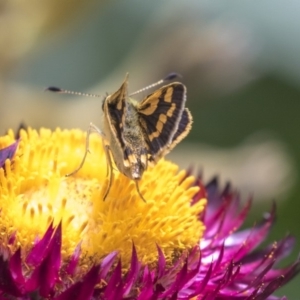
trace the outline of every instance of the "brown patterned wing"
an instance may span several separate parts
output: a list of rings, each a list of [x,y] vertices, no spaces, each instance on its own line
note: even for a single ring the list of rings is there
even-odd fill
[[[103,109],[105,117],[109,123],[110,132],[105,132],[104,131],[105,135],[113,134],[115,139],[114,140],[118,143],[120,148],[124,148],[123,133],[123,128],[125,113],[126,104],[126,100],[128,96],[128,74],[126,74],[126,77],[121,87],[114,93],[106,97],[103,103]]]
[[[182,126],[180,126],[180,122],[182,119],[185,109],[186,95],[186,88],[182,83],[174,82],[161,88],[149,95],[136,107],[139,115],[139,121],[144,133],[144,137],[146,142],[150,161],[156,161],[163,156],[166,151],[168,152],[174,142],[174,139],[179,142],[184,136]],[[184,113],[184,119],[184,123],[188,123],[188,119],[190,115]]]

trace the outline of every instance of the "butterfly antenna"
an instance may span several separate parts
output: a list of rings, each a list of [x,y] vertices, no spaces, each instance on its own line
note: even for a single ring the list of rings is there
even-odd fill
[[[69,94],[73,95],[89,97],[102,97],[99,95],[87,93],[84,93],[72,91],[66,90],[56,87],[51,86],[47,88],[46,87],[45,91],[49,91],[57,93],[65,94]]]
[[[130,96],[132,96],[145,91],[146,90],[150,89],[165,82],[165,81],[169,81],[178,78],[182,78],[182,76],[180,74],[172,72],[173,73],[170,73],[164,78],[156,82],[141,89],[136,91],[136,92],[130,94]]]

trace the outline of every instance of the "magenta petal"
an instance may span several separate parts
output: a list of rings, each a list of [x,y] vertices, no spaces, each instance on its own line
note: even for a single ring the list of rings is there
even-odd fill
[[[290,280],[298,274],[300,273],[300,258],[298,258],[297,261],[284,272],[280,272],[283,274],[278,275],[278,277],[269,281],[269,283],[265,285],[264,290],[264,294],[267,295],[271,295],[278,287],[283,285],[290,281]]]
[[[17,231],[14,231],[10,236],[8,242],[9,245],[13,245],[16,239],[17,233]]]
[[[92,299],[93,294],[94,292],[95,286],[98,282],[100,267],[99,265],[92,267],[87,274],[83,277],[81,281],[74,284],[69,288],[58,296],[53,299],[54,300],[87,300]]]
[[[128,296],[138,276],[140,265],[138,261],[137,253],[134,244],[133,244],[132,248],[132,252],[131,263],[129,271],[126,275],[124,283],[123,296]]]
[[[147,265],[144,269],[143,280],[142,278],[141,289],[142,287],[141,292],[138,298],[136,299],[140,300],[149,299],[153,299],[152,297],[154,293],[153,292],[153,280],[151,274],[151,273],[148,268],[148,266]]]
[[[25,282],[25,279],[22,272],[22,267],[21,252],[21,248],[19,248],[13,255],[10,259],[9,262],[9,266],[11,273],[12,276],[14,280],[19,286],[20,287],[24,286]]]
[[[110,300],[118,299],[122,299],[123,286],[122,279],[121,266],[121,262],[120,259],[116,267],[113,272],[111,277],[105,290],[105,291],[104,295],[105,299],[112,299]]]
[[[217,234],[220,240],[223,238],[227,237],[236,231],[243,223],[250,209],[251,205],[251,199],[246,203],[242,209],[240,209],[240,199],[238,195],[230,194],[228,190],[221,204],[216,207],[210,208],[209,204],[207,208],[207,212],[204,217],[203,220],[206,225],[207,231],[206,229],[205,235],[206,239],[213,239]]]
[[[160,296],[164,298],[176,295],[181,291],[181,294],[184,294],[184,296],[187,296],[185,289],[182,288],[199,273],[200,263],[200,259],[198,260],[198,264],[192,269],[188,272],[188,267],[190,267],[188,262],[188,258],[181,269],[178,273],[175,280],[169,287],[165,287],[166,291]]]
[[[170,287],[168,287],[166,291],[160,295],[164,298],[169,297],[175,294],[177,296],[178,291],[181,289],[186,282],[185,281],[187,274],[187,262],[185,262],[185,264],[177,275],[175,280]]]
[[[99,274],[99,280],[103,279],[104,281],[113,264],[118,253],[115,251],[109,254],[102,260],[101,264],[101,268]]]
[[[26,262],[31,265],[34,266],[38,265],[43,259],[46,255],[48,250],[48,246],[50,242],[52,236],[55,229],[53,226],[53,223],[51,223],[48,228],[42,239],[35,244],[32,249],[28,255],[26,259]]]
[[[195,186],[199,186],[200,188],[196,195],[194,196],[192,200],[191,205],[192,206],[197,203],[200,199],[207,198],[207,195],[205,187],[202,183],[199,177],[195,181]],[[202,212],[198,219],[202,219],[203,217],[203,213]]]
[[[44,277],[45,283],[44,281],[41,285],[40,293],[42,296],[46,296],[53,290],[55,283],[59,281],[59,273],[61,262],[61,256],[62,234],[62,227],[61,223],[60,223],[55,232],[49,246],[49,254],[48,254],[46,259],[45,260],[45,266],[48,272],[47,272]],[[46,261],[48,261],[48,265],[47,263]]]
[[[70,261],[67,267],[66,268],[66,272],[70,275],[74,275],[76,268],[77,267],[81,252],[81,243],[78,244],[74,252],[71,257]]]
[[[14,277],[11,272],[8,261],[6,260],[1,256],[0,257],[0,292],[3,292],[8,294],[9,295],[17,297],[22,296],[22,292],[17,282],[15,282]]]
[[[41,296],[45,297],[49,297],[49,295],[53,293],[53,289],[55,285],[59,278],[59,272],[61,261],[61,223],[57,228],[48,246],[48,252],[46,256],[42,261],[40,265],[35,268],[30,278],[26,283],[26,287],[28,291],[32,291],[38,289],[39,289]]]
[[[12,159],[12,158],[15,153],[19,143],[19,140],[18,140],[9,146],[0,150],[0,167],[1,169],[4,165],[6,159]]]
[[[288,236],[282,240],[278,242],[278,246],[274,247],[274,244],[271,245],[264,249],[261,249],[251,253],[246,256],[242,261],[242,263],[253,268],[253,269],[257,267],[258,263],[270,255],[271,250],[272,252],[272,256],[275,255],[278,262],[285,257],[290,254],[295,243],[295,239],[290,236]]]
[[[252,254],[250,254],[244,259],[241,262],[242,265],[241,270],[242,273],[250,273],[253,278],[256,278],[259,273],[261,272],[265,265],[269,264],[271,259],[278,263],[280,259],[284,257],[290,252],[292,248],[291,248],[294,243],[294,239],[288,237],[283,240],[278,242],[277,246],[271,245],[273,246],[262,250],[257,251]],[[264,279],[269,281],[274,279],[284,273],[284,269],[279,270],[271,269],[264,277]],[[250,278],[250,274],[248,275]]]
[[[157,273],[157,277],[158,279],[162,277],[165,273],[165,269],[166,263],[165,257],[160,247],[157,244],[158,256]]]
[[[192,296],[196,296],[200,294],[202,294],[203,290],[208,286],[208,283],[211,278],[213,268],[213,264],[210,264],[208,269],[204,274],[204,278],[199,278],[195,283],[194,291]],[[201,274],[198,274],[198,278],[199,276]]]

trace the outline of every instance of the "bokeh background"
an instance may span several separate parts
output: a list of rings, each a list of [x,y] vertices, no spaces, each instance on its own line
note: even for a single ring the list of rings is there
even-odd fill
[[[295,259],[300,249],[300,180],[299,176],[300,166],[300,4],[298,0],[283,1],[275,0],[255,1],[251,0],[237,1],[165,0],[88,1],[72,0],[1,0],[0,5],[0,129],[3,134],[8,128],[17,129],[21,122],[36,128],[43,127],[81,128],[86,130],[91,121],[97,125],[101,123],[101,99],[44,93],[46,86],[58,86],[66,89],[103,95],[114,92],[120,85],[127,71],[130,75],[130,88],[132,92],[156,81],[173,71],[181,73],[188,90],[188,105],[194,117],[192,133],[168,157],[184,167],[193,166],[202,173],[206,181],[216,174],[222,184],[230,180],[246,200],[249,195],[254,195],[254,208],[248,222],[248,227],[261,218],[263,211],[267,211],[275,200],[277,204],[278,219],[270,236],[270,240],[278,239],[289,233],[297,237],[298,241],[293,255],[286,263]],[[286,295],[293,299],[300,299],[299,277],[279,291],[278,295]],[[147,93],[141,93],[135,97],[142,99]]]

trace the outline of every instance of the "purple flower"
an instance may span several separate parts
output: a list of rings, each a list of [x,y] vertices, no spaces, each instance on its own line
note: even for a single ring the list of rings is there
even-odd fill
[[[8,146],[4,148],[1,148],[0,153],[0,167],[4,167],[5,161],[8,159],[12,159],[12,158],[16,151],[17,147],[19,143],[19,139]]]
[[[292,250],[294,239],[289,236],[264,248],[257,248],[267,237],[275,217],[275,205],[259,224],[249,229],[240,229],[250,209],[251,201],[242,205],[238,194],[228,186],[221,192],[216,179],[204,186],[200,178],[195,178],[178,169],[174,164],[163,160],[145,173],[140,185],[146,204],[141,200],[132,182],[114,169],[115,178],[105,203],[103,197],[107,183],[105,157],[98,137],[91,139],[91,152],[83,168],[71,178],[63,176],[74,169],[84,153],[84,135],[81,131],[42,130],[38,133],[30,129],[20,133],[21,141],[18,149],[11,136],[11,146],[0,149],[0,156],[12,159],[5,163],[5,169],[0,169],[1,192],[0,197],[1,218],[0,259],[0,299],[54,299],[58,300],[75,299],[81,300],[90,299],[225,299],[280,299],[271,294],[300,272],[300,260],[285,268],[277,269],[276,264]]]

